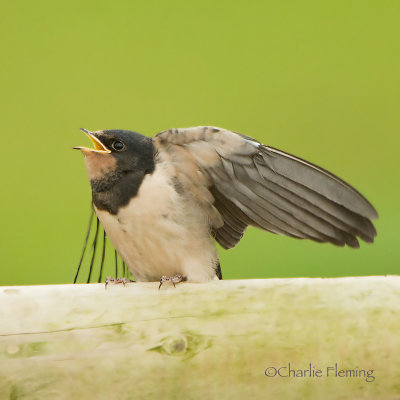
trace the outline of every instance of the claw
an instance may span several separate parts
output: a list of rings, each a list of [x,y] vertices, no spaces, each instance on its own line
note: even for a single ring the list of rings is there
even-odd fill
[[[171,281],[174,287],[176,287],[176,283],[178,283],[187,279],[180,274],[177,274],[171,277],[168,277],[164,275],[161,277],[160,282],[158,289],[160,290],[161,287],[165,282],[170,281]]]
[[[120,284],[122,283],[124,287],[127,283],[136,282],[126,278],[117,278],[115,279],[110,276],[105,280],[105,289],[107,289],[107,287],[110,283],[115,284]]]

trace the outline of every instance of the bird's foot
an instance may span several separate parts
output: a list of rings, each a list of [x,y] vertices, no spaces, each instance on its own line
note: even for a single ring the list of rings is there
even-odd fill
[[[123,284],[125,287],[126,283],[136,282],[129,279],[124,277],[125,278],[115,278],[115,279],[110,276],[105,280],[105,287],[106,289],[109,284]]]
[[[186,281],[186,277],[184,277],[180,274],[177,274],[171,277],[163,276],[160,279],[159,290],[163,284],[168,281],[172,283],[174,287],[177,285],[175,284],[184,281]]]

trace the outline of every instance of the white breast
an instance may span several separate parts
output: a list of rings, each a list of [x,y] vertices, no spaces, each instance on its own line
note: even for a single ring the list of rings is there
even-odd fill
[[[215,279],[215,266],[217,262],[217,257],[214,242],[210,236],[207,217],[201,209],[183,197],[177,194],[170,179],[173,167],[167,163],[159,163],[152,175],[146,175],[136,197],[132,198],[128,205],[119,209],[118,215],[111,215],[107,211],[95,210],[110,240],[133,274],[138,281],[158,281],[163,275],[172,276],[180,272],[188,281],[199,282]]]

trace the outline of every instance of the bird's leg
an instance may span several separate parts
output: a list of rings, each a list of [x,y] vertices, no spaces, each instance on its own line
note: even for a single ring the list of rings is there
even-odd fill
[[[136,282],[134,281],[124,277],[122,278],[115,278],[115,279],[110,276],[106,278],[105,285],[105,289],[110,283],[113,284],[123,284],[125,287],[126,283]]]
[[[180,274],[177,274],[171,277],[163,276],[160,279],[159,290],[163,284],[168,281],[172,282],[172,283],[175,288],[177,282],[178,283],[184,281],[186,281],[186,277],[184,277]]]

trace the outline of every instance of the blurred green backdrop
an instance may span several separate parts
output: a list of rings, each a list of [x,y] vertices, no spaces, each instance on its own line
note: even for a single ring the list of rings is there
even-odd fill
[[[240,278],[396,274],[400,273],[400,248],[397,233],[400,222],[399,124],[400,76],[400,3],[396,1],[210,1],[76,1],[60,2],[40,1],[3,2],[1,16],[1,180],[1,265],[0,284],[68,283],[72,281],[83,242],[89,213],[90,193],[82,155],[70,147],[89,143],[77,128],[82,127],[92,130],[118,128],[135,130],[150,136],[167,128],[203,125],[219,126],[241,132],[325,167],[354,185],[375,205],[380,215],[377,222],[378,236],[375,245],[362,245],[360,251],[280,237],[250,229],[238,247],[229,251],[220,251],[224,278]]]

